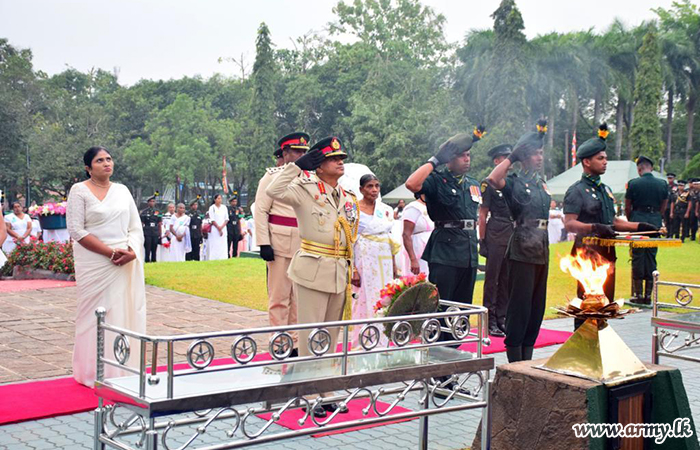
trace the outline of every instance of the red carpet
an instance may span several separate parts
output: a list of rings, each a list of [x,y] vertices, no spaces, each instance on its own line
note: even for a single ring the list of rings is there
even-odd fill
[[[75,286],[75,281],[63,281],[55,280],[42,279],[38,280],[6,280],[0,281],[0,293],[6,293],[33,290],[52,288],[68,287]]]
[[[362,409],[366,407],[369,403],[369,398],[360,399],[352,400],[348,405],[348,413],[336,415],[330,424],[336,424],[364,418],[371,418],[378,417],[372,408],[365,417],[362,413]],[[298,422],[304,415],[302,408],[295,409],[287,411],[281,415],[280,420],[275,423],[291,430],[297,430],[311,428],[316,426],[309,417],[301,427]],[[322,432],[311,435],[316,438],[335,434],[339,434],[348,432],[412,420],[414,420],[414,418],[396,420],[379,424],[371,424],[358,426],[346,429],[326,432]],[[389,414],[389,415],[411,411],[397,405]],[[260,419],[269,420],[273,413],[266,413],[257,415]],[[382,402],[378,402],[378,407],[380,411],[384,411],[389,405]],[[319,420],[327,420],[327,418]]]
[[[91,390],[75,382],[71,376],[52,380],[0,385],[0,425],[82,412],[89,411],[97,407],[97,398]],[[564,343],[572,333],[564,331],[549,330],[542,328],[534,347],[539,348]],[[491,337],[492,344],[488,347],[484,347],[484,354],[491,354],[505,351],[503,338]],[[233,363],[232,358],[221,358],[212,362],[212,366],[224,365]],[[464,351],[475,351],[475,344],[464,344],[459,348]],[[265,353],[255,357],[256,361],[270,360],[270,355]],[[176,370],[184,369],[189,366],[185,363],[175,365]],[[352,408],[350,413],[341,416],[345,418],[352,417]],[[164,365],[158,369],[166,370]],[[353,408],[359,411],[363,407]],[[368,417],[373,417],[371,412]]]
[[[551,330],[543,328],[541,328],[535,344],[535,348],[540,348],[564,343],[573,333],[566,331]],[[486,354],[500,353],[505,351],[504,338],[490,336],[491,341],[491,345],[487,347],[483,347],[483,353]],[[467,344],[464,344],[458,348],[463,351],[476,352],[476,343],[471,343]],[[534,358],[538,357],[535,353]]]

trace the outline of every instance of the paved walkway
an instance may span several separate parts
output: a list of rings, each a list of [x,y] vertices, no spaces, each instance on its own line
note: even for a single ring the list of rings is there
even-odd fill
[[[55,289],[24,290],[7,293],[0,292],[0,384],[17,381],[42,379],[70,375],[74,334],[74,320],[77,298],[75,287]],[[147,313],[147,329],[150,334],[166,335],[259,327],[267,325],[267,313],[147,285],[148,308]],[[229,355],[230,342],[214,340],[216,355]],[[185,347],[176,346],[175,351],[180,361],[184,361]],[[267,349],[267,342],[258,342],[259,348]]]
[[[75,299],[74,287],[0,295],[0,364],[8,364],[4,355],[30,357],[53,367],[43,373],[54,371],[60,376],[69,372],[71,342],[60,343],[55,339],[41,340],[36,337],[44,333],[59,333],[62,339],[72,340],[72,318]],[[216,330],[259,326],[266,322],[266,314],[209,300],[156,288],[148,287],[149,309],[148,320],[149,332],[164,333]],[[0,426],[0,450],[49,449],[92,449],[92,413],[84,413],[3,426]],[[320,449],[331,448],[335,450],[374,449],[417,449],[418,421],[402,423],[320,438],[307,437],[255,447],[269,449]],[[435,416],[430,419],[431,450],[455,450],[467,448],[471,443],[481,416],[476,410]],[[611,322],[616,331],[642,360],[648,361],[651,354],[649,312],[629,316],[624,320]],[[696,425],[700,423],[700,365],[688,362],[664,359],[660,363],[680,367]],[[40,378],[30,365],[15,365],[3,369],[7,373],[2,381]],[[200,444],[212,444],[225,439],[225,424],[219,424],[201,437]],[[571,330],[571,319],[545,321],[545,328]],[[535,359],[550,356],[559,346],[553,346],[535,350]],[[401,405],[409,408],[416,407],[417,397],[412,395]],[[505,353],[494,354],[497,366],[506,362]],[[50,358],[53,352],[60,352],[61,357]],[[22,323],[36,328],[23,329]],[[700,357],[700,350],[695,350],[692,354]],[[272,431],[283,430],[273,425]]]

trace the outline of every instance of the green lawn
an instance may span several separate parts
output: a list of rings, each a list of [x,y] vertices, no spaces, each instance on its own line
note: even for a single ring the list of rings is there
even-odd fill
[[[266,269],[263,261],[259,259],[240,258],[221,261],[171,263],[158,263],[146,265],[146,283],[157,286],[251,308],[264,311],[267,307],[267,300],[265,280]],[[679,248],[661,248],[657,260],[662,279],[700,284],[700,245],[696,242],[688,242]],[[575,296],[575,283],[571,277],[560,270],[558,260],[570,251],[571,243],[551,245],[548,287],[548,306],[562,304]],[[618,246],[617,255],[616,297],[629,297],[631,281],[629,249]],[[476,283],[474,297],[476,303],[481,304],[483,288],[483,280]],[[670,301],[674,291],[668,287],[660,291],[666,301]],[[554,312],[548,309],[545,317],[550,318],[555,316]]]

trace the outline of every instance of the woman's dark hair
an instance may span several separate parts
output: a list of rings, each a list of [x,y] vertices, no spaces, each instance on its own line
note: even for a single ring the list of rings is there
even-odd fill
[[[360,187],[363,187],[368,183],[375,180],[379,181],[379,179],[373,174],[364,174],[360,179]]]
[[[90,167],[92,166],[92,161],[100,151],[104,151],[111,155],[105,147],[101,146],[96,146],[88,149],[84,154],[83,159],[85,166]],[[90,178],[90,174],[86,169],[86,174],[87,178]]]
[[[217,197],[221,197],[223,201],[222,195],[220,194],[215,194],[212,200],[212,205],[214,205],[217,198]]]
[[[18,201],[13,201],[12,203],[11,201],[10,208],[13,209],[14,209],[15,204],[16,205],[20,206],[20,208],[22,207],[21,203]]]

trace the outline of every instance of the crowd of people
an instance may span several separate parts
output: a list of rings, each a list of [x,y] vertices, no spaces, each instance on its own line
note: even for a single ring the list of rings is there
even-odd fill
[[[643,156],[637,159],[639,178],[630,182],[625,204],[625,218],[617,214],[613,192],[600,180],[607,167],[606,126],[576,150],[584,176],[567,190],[561,210],[553,200],[541,175],[546,122],[539,121],[535,131],[524,134],[514,145],[502,144],[487,151],[494,168],[482,182],[469,176],[471,151],[486,130],[477,126],[471,134],[457,134],[441,145],[435,155],[409,175],[405,186],[416,195],[414,201],[393,208],[380,200],[381,181],[370,172],[360,178],[358,195],[340,186],[347,155],[339,138],[330,136],[310,147],[310,137],[300,131],[281,138],[274,154],[279,164],[268,169],[259,183],[251,217],[245,217],[234,196],[226,207],[220,194],[204,212],[199,197],[188,204],[168,204],[166,214],[157,213],[155,196],[140,213],[127,187],[110,181],[114,163],[107,148],[93,147],[84,154],[87,180],[71,187],[67,209],[68,230],[73,241],[79,300],[73,373],[78,381],[91,387],[95,376],[94,309],[106,306],[108,323],[145,333],[145,293],[143,263],[157,261],[214,260],[235,257],[249,245],[258,245],[260,257],[266,261],[270,326],[331,321],[373,317],[381,289],[400,274],[426,274],[443,299],[472,304],[480,253],[486,260],[483,304],[489,309],[488,330],[492,336],[504,337],[509,362],[530,359],[545,311],[550,243],[572,235],[573,249],[594,253],[611,263],[613,268],[604,289],[608,298],[614,299],[614,248],[584,244],[583,237],[612,238],[619,232],[657,233],[664,223],[674,234],[695,240],[700,182],[676,183],[669,173],[669,184],[652,176],[653,161]],[[639,303],[648,302],[656,254],[654,248],[633,251],[634,298]],[[0,243],[24,241],[31,233],[33,223],[17,202],[0,229]],[[294,335],[294,354],[307,355],[308,330]],[[320,418],[340,406],[326,404],[312,412]],[[351,338],[356,345],[358,338],[356,331]],[[332,349],[338,333],[332,333]],[[396,237],[397,221],[402,232]]]

